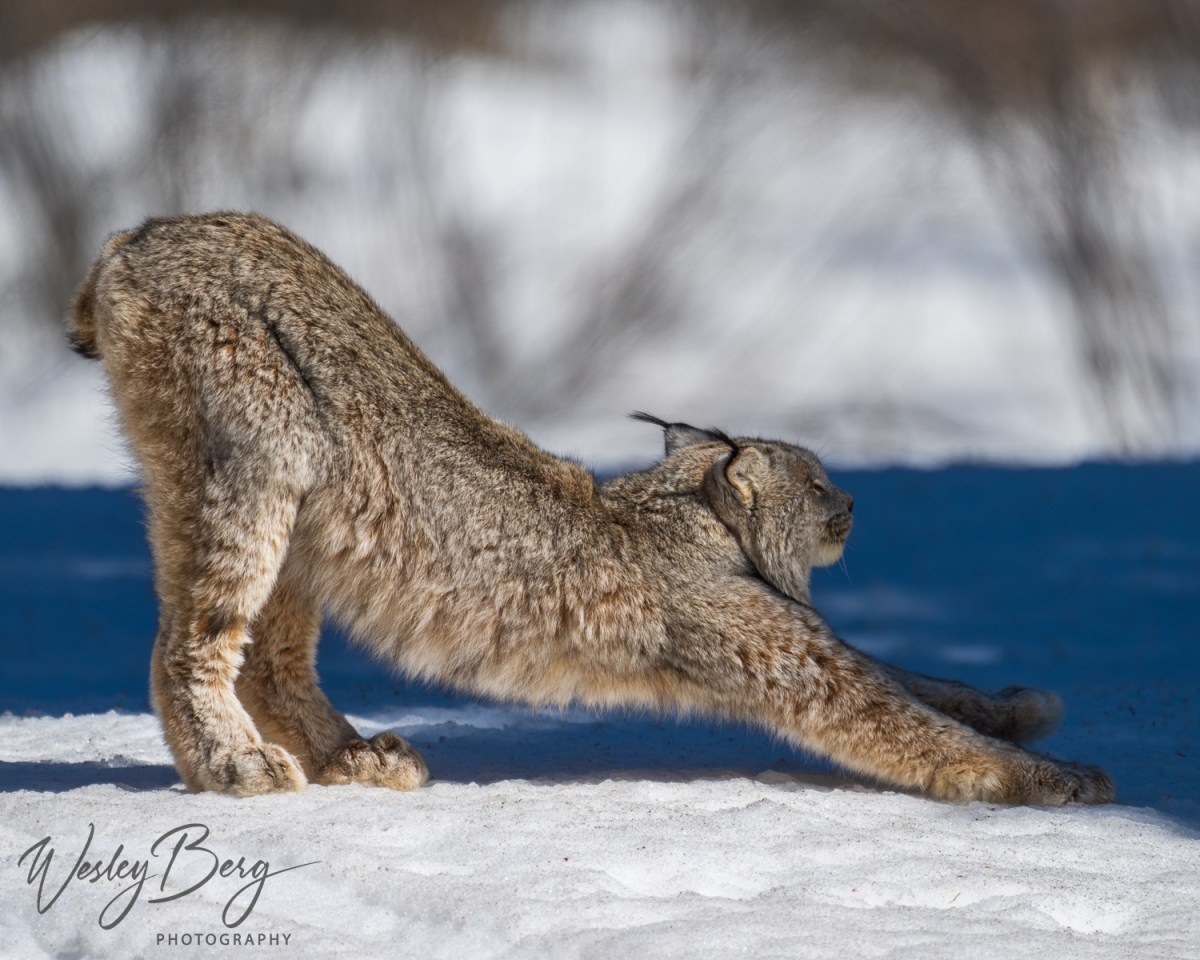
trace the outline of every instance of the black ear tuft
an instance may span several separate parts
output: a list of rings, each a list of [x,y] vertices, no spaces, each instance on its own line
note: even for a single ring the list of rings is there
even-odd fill
[[[635,411],[629,414],[630,419],[638,421],[651,423],[659,426],[665,429],[669,427],[671,424],[651,414],[641,411]]]
[[[739,445],[723,431],[714,427],[710,427],[705,432],[709,434],[713,441],[718,441],[727,444],[735,453],[740,450]]]
[[[717,443],[727,443],[732,449],[737,450],[736,444],[722,432],[714,429],[704,430],[682,422],[670,423],[645,412],[637,411],[629,415],[632,419],[657,425],[664,429],[665,437],[665,452],[669,456],[680,449],[695,445]]]

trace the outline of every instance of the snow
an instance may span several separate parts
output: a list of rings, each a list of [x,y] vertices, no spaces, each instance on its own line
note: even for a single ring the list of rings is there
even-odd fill
[[[5,883],[4,942],[15,956],[209,956],[213,949],[160,946],[159,935],[242,933],[289,934],[285,956],[524,957],[696,956],[829,957],[921,956],[1187,957],[1200,939],[1195,903],[1198,847],[1195,836],[1145,812],[1121,808],[1054,811],[942,805],[907,796],[847,789],[775,776],[698,778],[658,774],[560,782],[435,783],[413,794],[380,796],[368,788],[310,788],[302,795],[239,801],[160,788],[146,793],[103,782],[53,797],[28,791],[7,795],[0,836],[6,850],[23,851],[49,833],[59,857],[72,861],[95,822],[94,856],[125,843],[124,857],[151,858],[151,873],[161,873],[173,836],[151,857],[152,840],[187,823],[203,824],[210,832],[203,845],[223,858],[267,859],[270,871],[311,864],[268,879],[250,916],[232,932],[222,926],[223,911],[243,880],[218,878],[184,899],[159,905],[146,902],[161,891],[152,878],[124,921],[105,931],[96,920],[122,884],[72,884],[48,913],[32,917],[35,889],[11,878]],[[185,888],[209,868],[200,853],[182,857],[168,890]],[[214,955],[246,955],[232,946]]]

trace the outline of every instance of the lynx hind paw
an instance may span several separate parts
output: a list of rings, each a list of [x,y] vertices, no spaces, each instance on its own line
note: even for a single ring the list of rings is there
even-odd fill
[[[1005,702],[1012,714],[1004,732],[1005,738],[1022,743],[1032,741],[1046,736],[1053,732],[1062,721],[1064,710],[1062,699],[1052,691],[1013,686],[1001,691],[998,697]]]
[[[249,796],[280,792],[291,792],[303,790],[308,782],[299,764],[283,747],[270,743],[259,743],[214,754],[199,777],[201,788],[241,796]]]
[[[353,783],[385,787],[397,790],[413,790],[424,784],[429,777],[425,763],[417,750],[399,736],[386,731],[375,735],[370,740],[356,739],[344,745],[324,767],[315,781],[327,785]]]

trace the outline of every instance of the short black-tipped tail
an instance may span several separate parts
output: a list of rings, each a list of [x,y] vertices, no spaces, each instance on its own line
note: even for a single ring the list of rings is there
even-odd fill
[[[96,339],[96,327],[94,314],[96,281],[105,257],[101,257],[92,266],[84,282],[76,294],[67,318],[67,331],[70,344],[74,351],[87,358],[96,359],[100,356]]]
[[[97,338],[97,287],[101,273],[118,251],[144,234],[154,221],[148,221],[141,228],[119,232],[111,235],[106,242],[99,258],[94,262],[76,295],[66,321],[69,342],[74,350],[82,356],[93,359],[100,358],[100,353]]]

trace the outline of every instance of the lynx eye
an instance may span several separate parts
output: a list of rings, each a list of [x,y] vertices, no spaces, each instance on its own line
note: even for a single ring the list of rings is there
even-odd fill
[[[822,496],[828,493],[829,491],[828,487],[820,481],[815,479],[811,481],[811,487],[815,493]]]

